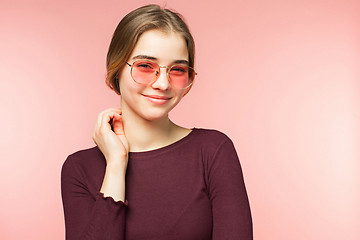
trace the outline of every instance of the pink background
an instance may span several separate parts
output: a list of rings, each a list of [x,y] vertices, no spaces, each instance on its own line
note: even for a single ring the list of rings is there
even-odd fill
[[[224,132],[233,139],[240,157],[252,209],[255,239],[276,240],[337,239],[360,240],[360,162],[360,96],[359,1],[343,0],[327,0],[219,1],[170,0],[153,2],[176,9],[184,15],[193,33],[197,46],[196,70],[200,73],[190,93],[172,113],[173,121],[188,127],[216,128]],[[127,12],[148,2],[143,1],[12,1],[0,0],[0,99],[1,113],[0,190],[0,239],[34,239],[39,240],[64,239],[64,227],[60,188],[60,168],[69,153],[93,146],[91,136],[97,114],[106,108],[119,106],[119,97],[104,85],[106,51],[113,32],[118,22]]]

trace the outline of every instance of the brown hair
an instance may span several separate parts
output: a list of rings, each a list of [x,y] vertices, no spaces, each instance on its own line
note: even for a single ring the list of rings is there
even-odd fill
[[[151,4],[152,5],[147,5],[134,10],[126,15],[119,23],[113,35],[107,55],[107,60],[106,64],[107,68],[106,84],[118,94],[120,94],[118,79],[119,72],[122,68],[130,56],[141,34],[149,30],[157,29],[166,32],[173,31],[182,35],[186,41],[189,58],[189,66],[194,68],[195,46],[193,38],[185,22],[180,14],[170,10],[160,8],[160,6]]]

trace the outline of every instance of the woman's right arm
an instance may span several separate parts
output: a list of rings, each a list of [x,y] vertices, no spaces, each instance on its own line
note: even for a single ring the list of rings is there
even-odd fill
[[[107,162],[104,178],[101,188],[95,198],[89,193],[87,185],[80,168],[76,163],[69,158],[77,157],[70,155],[64,164],[62,171],[62,195],[64,208],[66,229],[66,240],[74,240],[72,239],[80,240],[85,239],[89,240],[108,239],[125,239],[125,216],[126,212],[125,193],[125,177],[128,155],[128,144],[125,137],[121,121],[120,110],[114,109],[109,109],[99,114],[93,137],[94,141],[102,152]],[[113,122],[113,131],[110,124],[111,118]]]
[[[105,197],[111,197],[116,201],[121,201],[125,202],[125,176],[127,167],[129,147],[123,128],[120,109],[109,109],[99,114],[93,135],[93,139],[105,157],[107,164],[103,183],[100,192],[104,194]],[[110,122],[112,120],[113,130],[111,128]]]

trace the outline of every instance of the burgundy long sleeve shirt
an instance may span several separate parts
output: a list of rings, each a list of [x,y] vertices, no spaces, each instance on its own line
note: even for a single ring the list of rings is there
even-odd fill
[[[105,197],[99,192],[103,181],[106,165],[106,161],[100,150],[96,147],[80,151],[68,156],[63,166],[61,178],[62,184],[62,195],[65,218],[66,234],[67,240],[167,240],[226,240],[248,240],[253,239],[251,214],[241,168],[238,157],[232,142],[228,137],[219,131],[194,128],[191,133],[182,139],[170,145],[151,151],[130,153],[126,175],[126,202],[116,202],[110,197]]]

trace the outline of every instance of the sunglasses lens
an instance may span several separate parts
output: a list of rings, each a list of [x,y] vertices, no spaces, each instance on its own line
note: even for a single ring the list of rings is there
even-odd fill
[[[132,76],[134,80],[138,83],[143,84],[149,84],[154,81],[155,78],[157,73],[159,72],[159,66],[155,63],[147,61],[136,61],[133,66],[132,72]]]
[[[192,82],[194,74],[194,72],[192,69],[185,65],[175,65],[171,67],[169,71],[169,77],[171,85],[175,88],[185,88],[189,86]]]
[[[158,64],[153,62],[144,60],[134,62],[132,67],[131,74],[135,82],[142,84],[151,84],[159,77],[158,74],[160,74],[160,68]],[[168,71],[168,75],[170,83],[173,88],[177,88],[179,89],[186,88],[190,86],[195,76],[195,71],[191,68],[185,65],[173,65]]]

